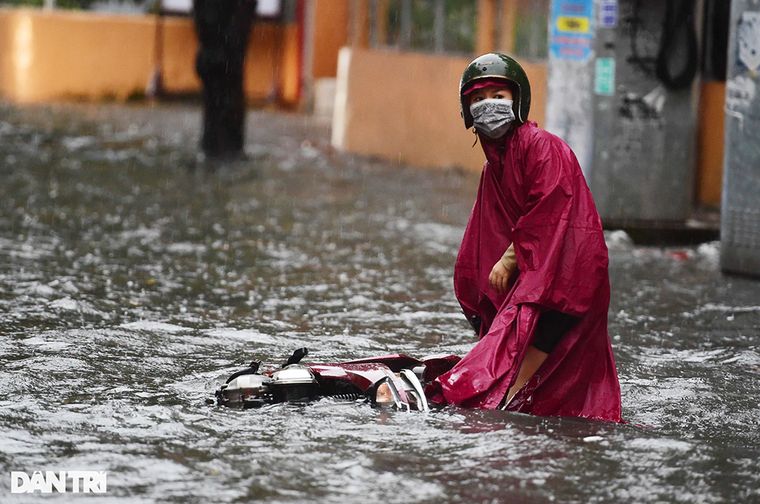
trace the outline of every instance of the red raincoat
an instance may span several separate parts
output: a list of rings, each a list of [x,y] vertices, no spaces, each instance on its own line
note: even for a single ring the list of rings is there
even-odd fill
[[[524,123],[497,142],[482,142],[487,159],[482,174],[477,198],[466,229],[455,267],[454,282],[456,294],[466,316],[482,318],[480,342],[451,370],[429,385],[428,394],[434,402],[492,409],[499,406],[514,381],[542,311],[554,310],[578,317],[578,321],[562,338],[535,374],[510,403],[509,410],[547,416],[573,416],[621,422],[620,388],[607,330],[607,314],[610,297],[607,250],[599,217],[579,165],[572,151],[562,140],[531,123]],[[489,272],[510,244],[514,244],[519,273],[509,293],[499,294],[488,283]]]

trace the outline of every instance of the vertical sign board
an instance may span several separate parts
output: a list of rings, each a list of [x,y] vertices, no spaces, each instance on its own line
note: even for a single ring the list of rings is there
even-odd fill
[[[595,78],[594,91],[596,95],[607,96],[614,96],[615,86],[615,57],[603,56],[598,53],[595,65]],[[613,29],[617,27],[618,21],[618,0],[600,0],[597,12],[597,21],[599,29]]]
[[[721,216],[721,266],[726,271],[760,276],[760,133],[760,48],[760,2],[748,0],[732,0],[728,64],[728,73],[726,85],[724,174]]]
[[[593,11],[593,0],[557,0],[552,2],[550,21],[550,50],[553,57],[566,60],[585,61],[589,59],[592,51],[593,33],[592,29]]]
[[[600,28],[615,28],[618,23],[618,0],[601,0],[598,11],[598,23]]]
[[[552,0],[549,21],[549,65],[546,128],[566,140],[576,154],[584,172],[588,176],[593,153],[592,90],[594,73],[593,52],[594,30],[596,22],[594,15],[594,0]]]
[[[613,96],[615,92],[615,58],[611,57],[600,57],[596,59],[595,70],[595,94],[606,96]]]

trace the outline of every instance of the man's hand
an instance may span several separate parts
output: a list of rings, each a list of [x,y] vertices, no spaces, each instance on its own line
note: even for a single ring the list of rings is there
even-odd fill
[[[508,290],[508,283],[511,276],[513,275],[517,268],[513,245],[510,246],[499,261],[494,265],[489,276],[489,284],[500,294],[506,293]]]

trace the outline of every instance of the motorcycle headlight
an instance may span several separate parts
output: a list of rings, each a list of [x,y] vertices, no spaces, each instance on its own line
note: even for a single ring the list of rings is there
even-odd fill
[[[257,374],[244,374],[234,378],[230,382],[223,385],[217,393],[217,402],[219,405],[232,407],[250,407],[259,406],[269,401],[269,390],[268,386],[271,381],[269,377]]]
[[[309,368],[296,364],[292,364],[282,369],[275,371],[272,375],[271,388],[273,396],[274,402],[308,400],[317,396],[319,387],[318,382]]]
[[[307,367],[299,365],[290,365],[282,369],[275,371],[272,375],[272,384],[285,386],[292,385],[298,385],[315,384],[316,380],[311,371]]]

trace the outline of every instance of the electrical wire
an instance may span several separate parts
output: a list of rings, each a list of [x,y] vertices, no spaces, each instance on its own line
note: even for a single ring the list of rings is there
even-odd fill
[[[699,58],[696,31],[694,20],[695,0],[669,0],[666,6],[666,15],[661,38],[659,52],[657,58],[656,75],[663,84],[670,89],[676,90],[688,88],[693,81],[698,69]],[[671,65],[674,54],[678,54],[678,43],[685,40],[686,48],[685,60],[680,70],[673,69]]]
[[[639,49],[640,30],[644,24],[641,15],[641,0],[634,0],[631,15],[627,20],[630,28],[630,55],[626,60],[639,68],[646,76],[658,78],[667,88],[674,90],[683,89],[691,85],[698,70],[699,58],[696,31],[694,22],[695,0],[667,0],[666,5],[666,13],[660,37],[658,52],[656,57],[640,54]],[[685,41],[686,52],[685,61],[680,71],[672,69],[673,56],[678,54],[680,49],[678,44]]]

